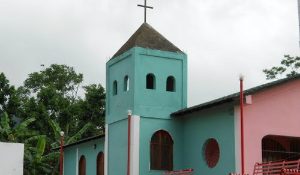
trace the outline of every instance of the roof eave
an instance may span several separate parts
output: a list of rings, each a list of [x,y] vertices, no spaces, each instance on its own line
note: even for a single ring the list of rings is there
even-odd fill
[[[63,148],[67,148],[72,146],[84,143],[90,141],[98,139],[105,137],[105,134],[100,134],[102,135],[99,135],[91,137],[86,138],[70,144],[64,145]],[[52,150],[56,151],[60,149],[60,147],[56,147],[58,148],[53,148]]]
[[[204,103],[188,108],[180,110],[171,114],[171,116],[176,117],[182,116],[183,115],[189,113],[206,109],[222,104],[232,101],[239,101],[239,98],[240,92],[238,92],[221,98]],[[290,77],[281,79],[268,83],[251,88],[244,91],[244,96],[249,95],[268,89],[272,87],[277,86],[290,81],[296,80],[300,78],[300,74],[297,74],[297,75]]]

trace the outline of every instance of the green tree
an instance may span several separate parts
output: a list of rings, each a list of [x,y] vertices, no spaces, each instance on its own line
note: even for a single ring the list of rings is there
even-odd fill
[[[19,97],[19,91],[15,89],[15,87],[10,85],[9,82],[9,81],[4,74],[5,73],[0,73],[0,116],[4,111],[7,112],[11,117],[11,115],[15,116],[16,114],[17,116],[20,111],[20,109],[21,101]]]
[[[24,94],[23,97],[28,99],[26,105],[24,105],[25,117],[32,116],[38,120],[33,128],[42,132],[42,134],[50,135],[50,138],[55,138],[48,123],[48,120],[55,120],[66,134],[67,135],[73,135],[78,132],[78,128],[84,127],[85,123],[90,122],[93,124],[83,136],[85,137],[103,133],[104,129],[105,97],[105,90],[99,83],[98,85],[94,84],[82,87],[85,91],[85,95],[83,99],[77,94],[79,88],[83,80],[83,75],[76,73],[74,69],[65,65],[58,65],[54,64],[49,67],[39,72],[35,72],[30,74],[28,79],[25,80],[23,89],[21,87],[23,94],[31,92],[30,98]]]
[[[45,154],[46,142],[46,136],[42,135],[38,135],[30,138],[25,141],[24,162],[24,174],[27,175],[51,174],[55,169],[53,165],[52,161],[58,159],[59,155],[59,153],[55,152],[51,152],[47,154]]]
[[[60,145],[61,140],[61,136],[60,134],[62,130],[61,129],[58,123],[53,120],[50,119],[48,122],[51,127],[55,137],[54,138],[54,142],[51,143],[51,146],[52,150],[57,150],[57,149]],[[64,144],[67,145],[71,143],[73,143],[81,138],[83,134],[85,134],[90,128],[92,124],[89,122],[82,127],[83,128],[78,129],[77,133],[76,133],[73,135],[64,135]],[[58,172],[59,162],[58,155],[59,157],[59,153],[58,151],[54,151],[49,154],[54,154],[58,156],[54,158],[56,159],[49,160],[52,161],[52,165],[55,167],[57,167],[52,170],[51,174],[54,174]]]
[[[270,69],[264,69],[263,72],[265,73],[266,77],[266,79],[273,79],[277,78],[281,75],[285,75],[287,77],[291,77],[296,75],[299,74],[300,68],[300,57],[296,56],[297,57],[293,57],[289,55],[284,55],[284,59],[282,59],[281,64],[280,66],[275,66]]]
[[[81,125],[84,123],[91,122],[92,124],[91,128],[90,128],[89,132],[86,133],[85,136],[99,134],[103,134],[104,132],[104,127],[105,123],[104,119],[105,113],[105,91],[103,87],[99,84],[98,85],[94,84],[88,86],[84,86],[85,93],[85,97],[84,99],[79,101],[79,105],[81,109],[79,117],[79,120],[83,122],[82,123]]]
[[[83,75],[75,72],[73,68],[65,65],[60,65],[54,64],[47,68],[39,72],[31,73],[24,83],[24,88],[31,92],[31,97],[29,101],[26,106],[25,112],[28,116],[32,116],[37,117],[38,121],[34,127],[45,134],[50,134],[51,138],[55,137],[52,135],[50,126],[48,124],[48,119],[55,120],[61,126],[66,133],[71,132],[76,132],[76,128],[78,119],[78,111],[80,110],[78,107],[77,102],[79,98],[77,94],[79,87],[83,80]]]
[[[81,86],[83,79],[83,75],[75,72],[74,68],[64,65],[60,65],[54,64],[40,71],[31,73],[28,78],[24,81],[24,85],[16,89],[11,86],[3,73],[0,74],[0,139],[4,141],[25,143],[25,151],[24,174],[57,174],[58,170],[58,161],[59,153],[56,151],[52,151],[52,149],[59,146],[60,139],[59,132],[63,130],[65,133],[65,144],[73,143],[82,138],[104,133],[105,93],[104,88],[99,84],[94,84],[82,87],[85,92],[83,99],[77,93]]]
[[[0,122],[0,137],[1,141],[8,142],[14,142],[14,143],[18,142],[22,142],[26,139],[33,136],[37,135],[37,132],[32,130],[28,129],[28,126],[34,122],[36,120],[33,118],[29,118],[24,121],[21,122],[21,123],[14,125],[12,123],[7,113],[5,112],[4,112],[1,117]]]
[[[13,90],[13,86],[12,88],[9,84],[9,81],[8,80],[4,74],[5,73],[0,73],[0,112],[2,113],[7,107],[8,102]]]
[[[17,124],[13,125],[11,123],[7,113],[5,112],[1,115],[0,124],[0,135],[1,141],[7,142],[20,143],[24,143],[25,147],[24,152],[24,173],[27,175],[37,175],[43,173],[51,172],[53,168],[51,166],[47,160],[53,153],[50,153],[50,155],[43,155],[45,150],[46,140],[46,136],[42,135],[38,135],[39,132],[28,129],[28,126],[34,123],[35,119],[33,118],[29,118]]]
[[[56,90],[59,94],[63,94],[65,96],[72,97],[76,97],[78,90],[79,87],[83,80],[83,75],[81,74],[77,74],[72,67],[71,67],[64,65],[53,64],[48,68],[46,68],[46,69],[39,72],[35,72],[30,74],[28,79],[26,79],[24,83],[26,87],[30,89],[34,92],[39,92],[46,87],[51,87]]]

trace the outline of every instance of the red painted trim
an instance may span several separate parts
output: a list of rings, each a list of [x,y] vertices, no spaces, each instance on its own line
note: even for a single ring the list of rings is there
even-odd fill
[[[244,164],[244,120],[243,122],[244,114],[244,101],[243,84],[243,79],[241,76],[240,81],[240,115],[241,129],[240,127],[241,131],[241,164],[242,174],[246,173],[245,172],[244,169],[245,171]]]
[[[284,161],[272,162],[256,163],[254,167],[253,174],[254,175],[274,174],[283,175],[298,175],[300,174],[299,172],[300,158],[299,160],[291,161]]]
[[[169,171],[164,173],[164,175],[192,175],[193,171],[194,170],[190,168],[190,169],[179,170],[175,171]]]
[[[60,152],[60,175],[63,175],[63,161],[64,157],[63,152],[64,138],[62,135],[61,137]]]
[[[131,114],[128,114],[128,152],[127,167],[127,175],[130,175],[130,152],[131,138]]]

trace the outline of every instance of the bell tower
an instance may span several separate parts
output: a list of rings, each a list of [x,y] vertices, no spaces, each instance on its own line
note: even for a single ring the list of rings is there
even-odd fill
[[[141,116],[146,116],[160,118],[170,118],[169,114],[178,110],[186,107],[187,103],[187,59],[186,54],[179,49],[166,39],[148,24],[144,22],[141,26],[132,36],[117,52],[107,63],[106,67],[107,73],[107,101],[106,120],[108,124],[126,118],[126,112],[129,108],[135,114]]]
[[[155,129],[155,127],[159,127],[164,130],[164,126],[171,125],[172,120],[170,114],[187,106],[187,55],[184,53],[148,24],[144,22],[139,28],[119,50],[114,55],[106,64],[106,87],[107,91],[106,102],[106,122],[108,141],[108,173],[118,175],[126,173],[127,151],[127,131],[128,127],[127,114],[128,109],[132,111],[133,121],[138,121],[134,124],[137,129],[134,134],[136,134],[134,144],[138,148],[130,148],[137,153],[133,161],[139,161],[132,164],[139,168],[131,168],[138,174],[145,174],[149,165],[149,155],[140,157],[139,150],[148,149],[149,138]],[[142,143],[141,139],[146,139],[147,143]]]

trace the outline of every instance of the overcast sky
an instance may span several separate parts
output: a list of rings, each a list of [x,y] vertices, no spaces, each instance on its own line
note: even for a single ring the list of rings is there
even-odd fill
[[[299,49],[297,0],[148,0],[148,5],[154,5],[154,10],[149,11],[148,22],[157,30],[173,43],[188,54],[188,98],[189,106],[194,105],[239,91],[238,77],[241,72],[245,75],[245,86],[249,88],[266,82],[262,69],[279,64],[284,54],[299,55]],[[47,66],[54,63],[71,65],[79,72],[84,74],[84,84],[100,83],[105,87],[105,63],[127,40],[143,22],[143,9],[136,6],[144,0],[119,0],[115,1],[109,0],[0,0],[0,72],[4,72],[12,84],[19,86],[23,83],[29,73],[41,70],[40,64]]]

